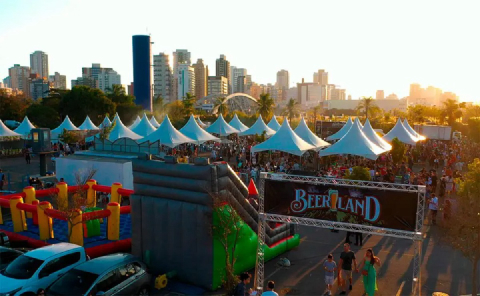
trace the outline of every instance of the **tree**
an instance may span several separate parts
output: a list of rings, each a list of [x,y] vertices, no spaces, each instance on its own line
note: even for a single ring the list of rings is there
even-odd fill
[[[159,115],[160,116],[164,115],[167,111],[167,105],[165,102],[164,98],[159,95],[154,99],[153,104],[153,109],[154,113]]]
[[[442,234],[442,238],[445,242],[461,252],[472,264],[472,295],[477,295],[478,291],[477,281],[478,277],[478,272],[477,267],[480,260],[480,167],[480,159],[476,158],[472,163],[468,165],[468,172],[464,175],[463,179],[457,179],[458,188],[456,201],[457,205],[455,212],[450,214],[448,220],[441,224]]]
[[[30,121],[35,125],[39,127],[43,127],[53,129],[57,127],[61,123],[59,114],[56,109],[46,105],[37,103],[35,103],[28,107],[25,115],[29,117]]]
[[[264,120],[269,121],[273,113],[274,105],[274,101],[270,96],[270,94],[266,93],[262,93],[260,96],[259,100],[257,101],[258,107],[258,111]]]
[[[64,129],[62,133],[62,134],[59,135],[59,140],[64,143],[69,144],[73,144],[81,141],[82,139],[82,135],[78,132],[80,131],[71,131]]]
[[[360,166],[353,167],[351,174],[349,170],[346,170],[346,172],[345,179],[356,180],[360,180],[369,181],[371,180],[371,176],[369,171],[368,168]]]
[[[184,123],[186,118],[185,114],[184,103],[181,101],[177,100],[167,105],[167,113],[169,117],[170,120],[174,126],[179,127]]]
[[[457,103],[457,101],[452,99],[447,99],[447,100],[443,102],[443,108],[441,113],[443,118],[446,118],[447,122],[449,126],[453,126],[457,119],[461,118],[463,113],[461,109],[465,107],[465,103]]]
[[[392,147],[391,151],[392,159],[395,164],[397,164],[403,161],[405,152],[405,144],[401,142],[398,138],[395,137],[392,141]]]
[[[111,132],[115,126],[116,125],[116,121],[114,121],[108,126],[109,125],[104,126],[100,129],[100,133],[98,134],[100,139],[103,140],[108,139]]]
[[[130,95],[127,95],[123,86],[114,84],[116,85],[112,85],[112,89],[108,88],[106,89],[107,93],[107,97],[113,102],[116,104],[134,104],[134,97]]]
[[[362,97],[362,98],[357,107],[357,110],[364,110],[365,114],[365,117],[368,118],[369,113],[369,109],[375,105],[373,101],[375,100],[371,97]]]
[[[412,124],[417,123],[423,123],[425,120],[426,106],[420,105],[415,105],[413,106],[409,106],[407,111],[408,117],[408,119]]]
[[[1,89],[0,90],[0,118],[3,120],[12,120],[21,121],[25,114],[26,109],[30,106],[32,102],[30,99],[25,99],[24,95],[10,95]]]
[[[288,102],[284,110],[283,114],[287,116],[291,120],[299,114],[298,107],[298,102],[292,98],[288,101]]]
[[[185,116],[190,116],[190,114],[194,114],[194,108],[195,100],[195,96],[190,93],[187,92],[183,99],[184,111]]]
[[[216,99],[214,109],[217,109],[217,113],[219,113],[223,115],[224,117],[227,115],[228,111],[227,99],[225,97],[221,97]]]

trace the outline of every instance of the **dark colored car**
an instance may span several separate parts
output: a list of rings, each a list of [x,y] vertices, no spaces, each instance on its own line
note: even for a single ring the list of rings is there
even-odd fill
[[[11,262],[24,253],[20,250],[13,249],[5,247],[0,246],[0,270],[2,270],[6,268]]]

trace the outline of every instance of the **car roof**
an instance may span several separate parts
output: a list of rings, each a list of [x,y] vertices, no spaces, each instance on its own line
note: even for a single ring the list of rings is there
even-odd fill
[[[0,246],[0,253],[7,252],[14,252],[20,254],[22,254],[25,253],[20,250],[10,248],[6,247]]]
[[[72,250],[77,249],[79,250],[84,248],[77,245],[68,243],[57,243],[59,244],[54,244],[50,245],[30,251],[24,254],[29,257],[41,260],[45,260],[48,258],[58,254]]]
[[[113,267],[119,265],[123,263],[128,263],[134,261],[136,257],[130,254],[124,253],[118,253],[116,254],[112,254],[92,259],[79,265],[75,267],[75,269],[92,273],[99,275],[107,271]]]

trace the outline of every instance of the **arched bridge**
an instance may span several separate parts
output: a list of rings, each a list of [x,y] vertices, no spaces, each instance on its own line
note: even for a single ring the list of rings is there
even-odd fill
[[[215,107],[215,106],[220,98],[225,98],[227,106],[230,111],[240,111],[248,114],[249,113],[256,112],[257,106],[257,100],[253,97],[248,94],[242,93],[234,93],[229,95],[223,94],[212,94],[200,99],[196,101],[196,108],[199,108],[212,111],[212,113],[216,113],[219,106]]]

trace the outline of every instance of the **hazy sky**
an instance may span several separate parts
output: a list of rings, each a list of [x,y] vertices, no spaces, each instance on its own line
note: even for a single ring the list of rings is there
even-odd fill
[[[457,93],[463,101],[480,101],[479,73],[480,65],[480,0],[446,1],[394,1],[386,0],[376,1],[306,0],[276,1],[257,0],[227,1],[192,0],[172,1],[124,1],[86,0],[78,1],[56,0],[34,1],[28,0],[0,0],[0,78],[8,77],[8,68],[16,64],[29,66],[29,54],[36,50],[45,51],[49,56],[50,75],[56,71],[66,75],[68,82],[81,75],[81,68],[96,63],[112,68],[121,74],[123,84],[128,84],[133,80],[131,35],[150,33],[154,42],[153,53],[165,52],[171,54],[176,49],[188,49],[192,54],[192,62],[201,57],[210,66],[210,73],[214,74],[215,58],[224,53],[234,66],[246,68],[256,83],[275,83],[277,70],[286,69],[290,72],[290,86],[302,79],[313,81],[313,72],[319,69],[327,69],[330,82],[342,86],[354,98],[366,95],[374,96],[377,89],[384,89],[386,95],[393,92],[402,97],[408,95],[409,84],[416,81],[424,86],[432,85]]]

